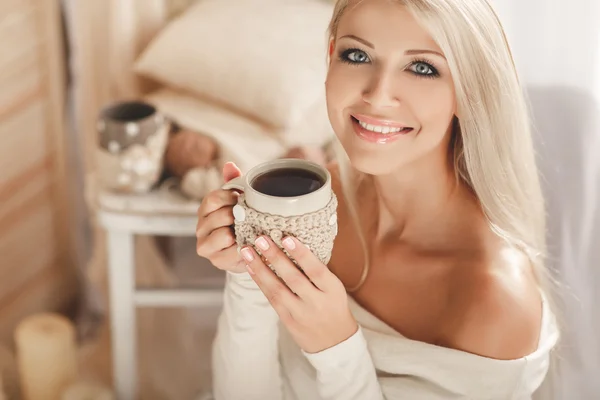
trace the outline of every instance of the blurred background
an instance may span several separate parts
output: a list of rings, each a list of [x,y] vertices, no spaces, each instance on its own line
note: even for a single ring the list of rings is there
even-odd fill
[[[195,399],[210,391],[210,347],[220,306],[224,275],[195,255],[195,212],[203,194],[219,186],[223,162],[233,160],[244,170],[260,162],[281,157],[300,157],[324,164],[331,159],[332,133],[325,111],[323,87],[325,72],[326,30],[334,1],[319,0],[0,0],[0,279],[0,398],[63,399]],[[600,2],[594,0],[493,0],[507,33],[520,76],[531,105],[537,150],[548,206],[550,263],[560,283],[563,338],[555,371],[537,395],[539,399],[600,399],[600,313],[594,308],[600,299]]]

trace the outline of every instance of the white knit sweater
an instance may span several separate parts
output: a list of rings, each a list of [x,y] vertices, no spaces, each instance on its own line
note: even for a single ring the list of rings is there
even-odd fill
[[[227,273],[223,311],[219,319],[217,335],[213,347],[213,392],[216,400],[399,400],[440,399],[515,400],[529,399],[542,382],[548,370],[551,349],[557,343],[558,333],[554,317],[545,302],[539,348],[528,356],[515,360],[501,361],[407,339],[349,298],[351,309],[360,327],[357,333],[344,342],[317,354],[305,354],[295,343],[280,323],[278,317],[262,293],[247,273],[241,274]]]

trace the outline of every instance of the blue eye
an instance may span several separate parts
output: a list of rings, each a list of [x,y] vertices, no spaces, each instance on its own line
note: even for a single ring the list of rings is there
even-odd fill
[[[350,49],[343,51],[340,55],[339,59],[343,62],[351,64],[362,64],[370,62],[370,60],[366,52],[358,49]]]
[[[439,76],[437,69],[427,62],[418,60],[411,63],[410,71],[417,76],[422,77],[433,78]]]

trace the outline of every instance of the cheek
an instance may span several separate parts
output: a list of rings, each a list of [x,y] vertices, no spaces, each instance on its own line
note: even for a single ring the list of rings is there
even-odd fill
[[[349,66],[338,61],[333,61],[329,69],[325,85],[327,99],[330,116],[336,118],[342,118],[343,112],[347,108],[355,106],[362,103],[362,95],[364,88],[368,85],[369,77],[368,71],[363,67],[357,67]]]
[[[343,69],[333,63],[328,72],[325,86],[327,105],[327,109],[331,123],[335,131],[338,131],[338,127],[343,123],[343,111],[352,101],[352,93],[354,90],[347,76]]]
[[[419,121],[422,127],[430,131],[435,131],[441,134],[445,133],[446,128],[451,121],[456,112],[456,105],[454,92],[452,85],[442,84],[436,84],[424,90],[422,85],[414,93],[411,97],[413,99],[411,109]]]
[[[334,62],[329,69],[327,76],[326,83],[326,93],[327,97],[330,101],[332,106],[335,106],[335,104],[340,102],[347,96],[349,88],[348,87],[348,79],[342,68],[341,68]],[[339,106],[343,106],[341,103]]]

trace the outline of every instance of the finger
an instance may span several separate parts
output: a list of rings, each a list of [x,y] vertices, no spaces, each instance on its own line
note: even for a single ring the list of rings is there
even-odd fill
[[[249,268],[249,273],[257,284],[268,300],[278,313],[283,309],[287,309],[291,313],[298,305],[301,300],[292,292],[262,260],[255,250],[248,246],[241,249],[241,254]]]
[[[237,244],[235,244],[226,248],[215,253],[211,256],[211,261],[215,266],[219,267],[226,268],[237,265],[241,261],[243,261],[238,249]]]
[[[338,287],[339,280],[306,246],[294,237],[289,236],[283,239],[282,245],[297,262],[311,282],[319,289],[325,292],[329,292],[336,289]]]
[[[215,190],[206,196],[202,202],[199,208],[198,213],[199,218],[202,218],[215,211],[222,207],[237,204],[238,193],[230,190]]]
[[[306,300],[319,291],[313,285],[310,281],[298,268],[282,250],[269,238],[265,236],[261,236],[256,240],[255,244],[260,250],[264,257],[268,260],[279,276],[291,290],[301,298]]]
[[[219,269],[237,272],[246,272],[245,266],[246,262],[242,258],[239,252],[237,245],[233,245],[229,247],[216,253],[210,258],[210,262]]]
[[[213,231],[221,227],[228,227],[234,224],[233,207],[231,206],[225,206],[205,216],[197,226],[196,235],[197,238],[201,238],[209,235]]]
[[[208,258],[212,258],[217,253],[237,243],[230,227],[222,227],[213,231],[203,240],[199,240],[197,244],[197,251],[198,255]]]
[[[223,177],[225,182],[228,182],[233,179],[242,175],[242,174],[241,170],[237,167],[235,163],[231,162],[226,162],[223,168]]]

